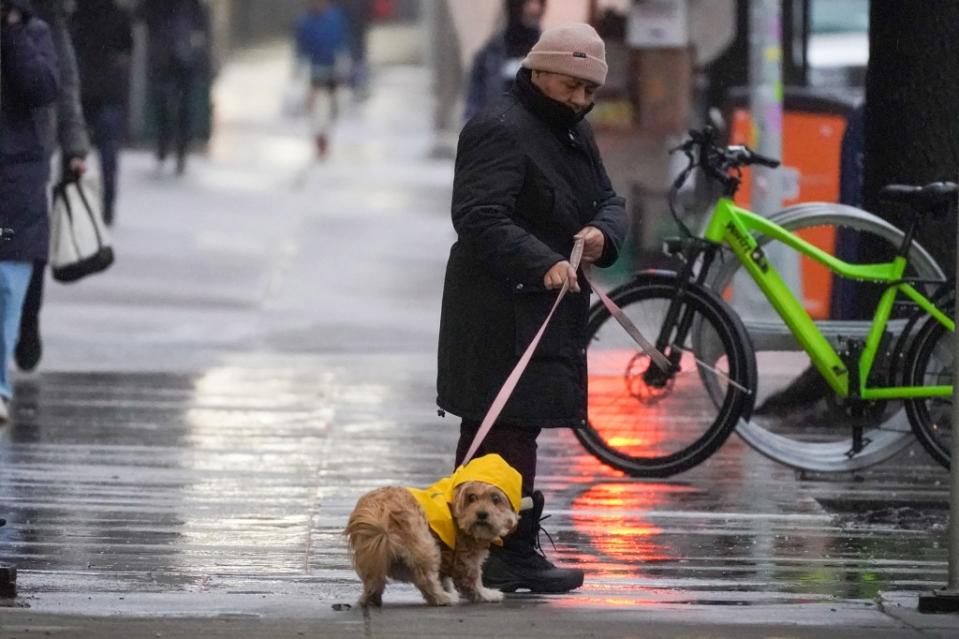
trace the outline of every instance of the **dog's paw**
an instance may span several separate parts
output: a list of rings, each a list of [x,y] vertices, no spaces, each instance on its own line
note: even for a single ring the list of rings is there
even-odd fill
[[[451,606],[459,603],[459,597],[457,593],[443,591],[435,596],[433,601],[431,603],[436,606]]]
[[[498,590],[490,589],[481,586],[476,592],[475,601],[478,602],[494,603],[503,601],[505,596],[504,593]]]

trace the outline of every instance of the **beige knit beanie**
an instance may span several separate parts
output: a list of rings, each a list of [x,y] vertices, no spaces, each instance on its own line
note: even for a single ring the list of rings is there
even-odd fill
[[[593,27],[587,24],[579,23],[556,27],[543,32],[540,38],[523,61],[522,66],[529,69],[564,74],[601,85],[605,83],[608,67],[605,58],[605,44]]]

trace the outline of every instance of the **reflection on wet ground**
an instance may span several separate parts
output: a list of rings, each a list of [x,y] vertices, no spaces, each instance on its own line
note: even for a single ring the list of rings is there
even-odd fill
[[[19,565],[21,600],[38,609],[66,605],[70,595],[124,596],[132,593],[297,595],[330,602],[352,601],[360,593],[339,532],[358,494],[384,484],[425,485],[449,470],[457,422],[433,414],[432,359],[422,356],[378,356],[234,357],[201,375],[155,374],[45,374],[20,383],[14,423],[0,432],[0,514],[10,522],[0,530],[0,557]],[[553,559],[582,566],[589,578],[581,592],[549,600],[556,606],[671,606],[691,603],[739,605],[873,599],[879,591],[914,591],[940,587],[945,580],[945,523],[946,475],[916,451],[859,476],[808,479],[765,459],[733,439],[708,463],[668,481],[638,481],[608,469],[586,454],[569,432],[546,432],[541,441],[540,486],[548,496],[546,526],[557,548],[542,540]],[[416,593],[402,586],[389,591],[401,601],[417,601]],[[912,512],[888,507],[890,501],[913,504]]]

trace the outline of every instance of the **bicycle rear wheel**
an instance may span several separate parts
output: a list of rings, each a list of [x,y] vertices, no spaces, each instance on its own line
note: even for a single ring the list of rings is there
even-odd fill
[[[910,445],[913,439],[907,414],[899,402],[888,402],[873,415],[874,419],[864,430],[864,447],[855,453],[851,420],[831,403],[834,395],[811,366],[811,362],[780,318],[775,314],[751,280],[735,282],[746,300],[753,298],[760,300],[759,309],[768,309],[768,314],[758,313],[735,301],[731,304],[743,321],[755,347],[759,378],[755,408],[751,420],[742,420],[736,432],[756,450],[781,463],[800,469],[824,472],[848,472],[862,469],[887,459]],[[873,236],[894,248],[901,244],[904,232],[874,215],[854,207],[825,203],[811,203],[785,209],[770,218],[788,230],[831,235],[843,230],[860,236]],[[815,323],[838,350],[840,337],[865,339],[870,321],[843,319],[823,319]],[[936,261],[915,241],[909,253],[910,275],[932,280],[945,278]],[[740,268],[738,261],[729,260],[714,271],[708,285],[716,292],[726,292]],[[808,391],[808,400],[778,411],[766,404],[765,400],[785,389],[799,392]],[[895,341],[906,325],[905,320],[893,318],[888,327]],[[808,370],[803,379],[797,384],[797,375]],[[800,299],[806,298],[804,291],[794,291]],[[760,243],[764,245],[770,240],[762,236]]]
[[[741,416],[748,416],[755,380],[755,362],[747,334],[741,323],[713,293],[691,282],[683,297],[679,321],[665,328],[665,319],[677,292],[675,275],[644,274],[610,295],[647,338],[655,342],[677,366],[671,373],[663,373],[633,341],[601,303],[591,309],[587,330],[588,340],[587,359],[589,375],[588,401],[589,411],[588,427],[574,431],[583,445],[602,462],[636,477],[665,477],[689,469],[707,458],[730,436]],[[708,337],[709,354],[694,351],[691,334]],[[703,383],[704,374],[713,377],[712,395]]]
[[[955,364],[955,333],[949,331],[931,316],[916,336],[913,347],[905,365],[906,371],[905,377],[907,385],[953,385]],[[947,469],[951,467],[951,444],[954,433],[952,421],[953,397],[949,396],[913,399],[904,402],[913,430],[920,442],[935,460]]]

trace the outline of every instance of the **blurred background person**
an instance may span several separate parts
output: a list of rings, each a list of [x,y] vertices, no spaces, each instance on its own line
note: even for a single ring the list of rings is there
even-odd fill
[[[546,0],[505,0],[507,23],[505,29],[496,32],[478,52],[474,58],[470,71],[465,102],[465,119],[470,119],[485,106],[502,95],[511,86],[522,61],[539,38],[541,33],[541,23],[546,7]]]
[[[355,99],[361,100],[368,96],[369,92],[370,73],[367,60],[368,46],[367,42],[372,11],[371,6],[371,0],[341,0],[341,5],[346,17],[349,31],[349,40],[351,60],[350,83]]]
[[[46,260],[49,238],[47,184],[49,179],[50,165],[41,131],[36,124],[40,109],[59,99],[57,59],[49,27],[34,16],[29,0],[1,0],[0,6],[0,45],[2,97],[0,105],[0,228],[11,230],[12,236],[0,240],[0,425],[9,421],[8,403],[14,396],[7,369],[17,338],[23,304],[36,261]]]
[[[309,105],[314,136],[318,157],[324,158],[328,151],[330,130],[337,115],[336,95],[339,84],[347,78],[350,52],[349,30],[346,17],[340,7],[328,0],[312,0],[309,9],[297,22],[295,35],[297,57],[310,68],[310,91]]]
[[[48,25],[56,54],[59,79],[59,90],[55,106],[43,110],[38,116],[47,163],[59,149],[60,155],[59,175],[54,175],[53,180],[78,179],[86,170],[85,159],[90,147],[80,96],[80,83],[75,53],[68,25],[67,3],[63,0],[33,0],[32,4],[37,16]],[[40,311],[42,306],[47,254],[37,251],[35,258],[35,264],[21,314],[19,336],[15,351],[15,359],[18,367],[25,371],[34,370],[43,354],[40,336]]]
[[[118,6],[114,0],[81,0],[71,20],[71,29],[79,67],[83,112],[92,132],[93,142],[99,154],[103,185],[103,220],[109,226],[114,221],[119,153],[126,130],[127,103],[130,87],[130,70],[133,42],[131,18],[127,10]]]
[[[168,155],[171,145],[175,145],[177,174],[182,175],[185,170],[187,154],[195,125],[192,98],[197,87],[204,83],[211,69],[211,27],[208,11],[200,0],[144,0],[137,15],[146,23],[148,38],[148,67],[151,105],[156,115],[157,133],[157,158],[161,169]]]

